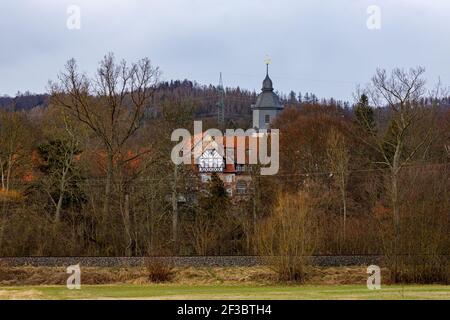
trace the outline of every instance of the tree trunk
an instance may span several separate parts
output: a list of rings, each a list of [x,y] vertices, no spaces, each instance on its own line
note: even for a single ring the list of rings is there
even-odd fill
[[[66,183],[66,178],[69,168],[69,166],[66,166],[63,170],[61,179],[59,197],[56,208],[55,217],[55,221],[58,222],[60,221],[60,218],[63,200],[65,191]]]
[[[256,186],[256,182],[254,181],[255,177],[254,175],[252,178],[253,186],[252,194],[253,192],[252,201],[252,212],[251,223],[251,227],[249,227],[249,233],[251,233],[255,238],[256,233],[256,229],[255,222],[256,224],[257,207]],[[248,254],[253,254],[252,249],[250,249],[250,245],[248,249]]]
[[[174,167],[174,179],[172,187],[172,238],[175,252],[177,250],[178,236],[178,204],[177,186],[178,174],[178,167],[176,164]]]
[[[391,195],[393,215],[394,229],[394,242],[393,246],[394,262],[394,271],[393,269],[394,277],[394,282],[397,282],[398,278],[398,269],[399,259],[398,259],[400,243],[400,216],[399,209],[398,180],[398,176],[400,169],[400,159],[402,147],[402,142],[398,140],[393,158],[391,170],[391,185]]]
[[[105,189],[104,210],[104,215],[107,216],[109,215],[110,207],[110,201],[112,184],[113,174],[113,155],[111,151],[108,151],[107,157],[106,170],[106,182]]]
[[[343,172],[341,172],[341,192],[343,207],[343,241],[345,246],[346,238],[346,230],[347,210],[346,191],[346,189],[345,176]]]
[[[394,262],[394,271],[393,269],[394,277],[394,282],[397,282],[398,278],[398,260],[400,240],[400,221],[398,203],[398,172],[394,171],[392,175],[392,204],[393,210],[394,232],[394,242],[393,246]]]
[[[6,191],[9,191],[10,183],[10,177],[12,169],[12,161],[13,163],[12,155],[9,155],[7,167],[6,184]]]
[[[0,255],[4,254],[3,253],[1,249],[2,247],[3,238],[4,228],[4,224],[6,220],[4,217],[4,211],[5,203],[3,203],[2,207],[2,212],[0,218]]]
[[[4,163],[2,162],[0,166],[1,170],[1,178],[2,190],[5,190],[5,176],[4,167]]]
[[[55,221],[58,222],[60,221],[61,210],[62,206],[63,200],[64,191],[61,191],[59,197],[56,209],[55,216]]]
[[[125,194],[124,205],[124,222],[126,241],[125,256],[130,257],[132,254],[131,249],[132,241],[130,223],[130,207],[129,194]]]

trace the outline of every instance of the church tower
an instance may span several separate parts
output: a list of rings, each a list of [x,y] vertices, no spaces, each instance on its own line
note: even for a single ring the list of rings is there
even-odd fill
[[[258,130],[263,129],[269,129],[270,124],[277,116],[283,109],[278,97],[274,92],[273,83],[269,76],[269,66],[270,62],[269,59],[266,63],[266,76],[263,82],[262,92],[257,99],[256,104],[252,105],[253,119],[253,128]]]

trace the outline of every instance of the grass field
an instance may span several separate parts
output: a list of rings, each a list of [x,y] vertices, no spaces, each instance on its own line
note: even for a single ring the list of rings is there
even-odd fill
[[[36,286],[14,287],[0,287],[0,299],[174,299],[178,300],[217,299],[286,299],[302,300],[307,299],[368,299],[372,300],[383,299],[443,299],[450,300],[450,286],[433,285],[429,286],[385,286],[380,290],[372,291],[361,285],[315,286],[238,286],[216,285],[195,286],[166,284],[159,285],[98,285],[84,286],[79,290],[69,290],[64,286]]]

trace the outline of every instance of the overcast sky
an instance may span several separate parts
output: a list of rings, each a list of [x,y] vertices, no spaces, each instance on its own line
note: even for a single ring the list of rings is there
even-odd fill
[[[23,0],[5,1],[0,2],[0,94],[14,94],[18,91],[44,92],[49,79],[53,79],[70,57],[76,58],[82,70],[92,74],[98,62],[106,52],[113,51],[117,57],[131,61],[146,56],[162,69],[164,80],[189,78],[203,84],[216,84],[222,70],[225,85],[259,91],[265,71],[264,61],[266,54],[272,58],[271,75],[277,90],[287,93],[291,90],[316,93],[320,97],[334,97],[338,99],[350,99],[357,84],[367,83],[377,67],[389,68],[424,65],[430,86],[440,77],[444,83],[450,84],[450,0],[188,0]],[[71,5],[78,5],[81,10],[81,30],[69,30],[66,25],[68,17],[67,8]],[[369,29],[366,24],[370,16],[366,9],[371,5],[377,5],[381,10],[381,29]]]

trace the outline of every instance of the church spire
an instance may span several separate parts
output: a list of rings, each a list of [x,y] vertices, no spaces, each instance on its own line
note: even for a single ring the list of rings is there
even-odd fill
[[[269,66],[271,63],[272,62],[270,58],[268,58],[270,57],[266,55],[266,58],[264,62],[265,62],[266,66],[266,77],[269,77]]]
[[[271,63],[271,59],[267,57],[265,61],[266,67],[266,76],[263,82],[262,92],[263,91],[273,91],[273,85],[272,81],[269,76],[269,66]]]
[[[266,76],[263,82],[262,91],[258,96],[256,102],[252,107],[253,115],[253,128],[256,128],[257,130],[270,128],[270,124],[275,117],[283,110],[283,106],[281,104],[277,95],[274,91],[272,80],[270,79],[269,72],[269,65],[271,64],[271,60],[268,57],[265,61],[266,67]]]

